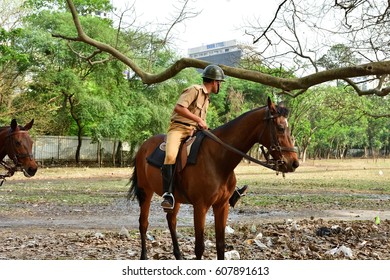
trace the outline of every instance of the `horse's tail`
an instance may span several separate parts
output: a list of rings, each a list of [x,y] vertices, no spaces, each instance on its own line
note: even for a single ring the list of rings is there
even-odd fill
[[[136,197],[140,205],[144,198],[143,191],[139,188],[138,184],[137,173],[136,162],[135,157],[132,161],[130,166],[133,167],[134,167],[132,176],[131,177],[129,182],[130,186],[130,188],[127,195],[127,201],[134,200]]]
[[[127,201],[134,200],[136,197],[139,203],[138,187],[137,172],[137,168],[135,164],[135,157],[130,164],[130,167],[134,167],[133,171],[133,175],[132,173],[129,183],[127,184],[131,186],[130,187],[128,194],[127,192]]]

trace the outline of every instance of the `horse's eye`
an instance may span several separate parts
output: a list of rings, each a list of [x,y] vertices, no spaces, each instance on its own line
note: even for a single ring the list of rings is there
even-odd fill
[[[278,125],[277,128],[278,131],[282,133],[284,133],[285,129],[285,127],[281,125]]]
[[[19,141],[15,141],[15,145],[17,146],[21,146],[21,142]]]

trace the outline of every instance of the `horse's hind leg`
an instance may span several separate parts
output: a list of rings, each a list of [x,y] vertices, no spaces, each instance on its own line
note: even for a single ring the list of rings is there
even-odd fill
[[[182,255],[180,250],[177,238],[176,225],[177,227],[177,215],[180,208],[180,204],[176,204],[172,212],[168,212],[166,216],[166,217],[172,240],[173,247],[173,251],[174,255],[177,260],[181,260],[182,259]]]
[[[146,260],[147,258],[146,237],[147,230],[149,225],[148,218],[149,214],[152,195],[146,194],[145,198],[141,204],[140,205],[139,228],[141,240],[141,254],[140,259],[142,260]]]

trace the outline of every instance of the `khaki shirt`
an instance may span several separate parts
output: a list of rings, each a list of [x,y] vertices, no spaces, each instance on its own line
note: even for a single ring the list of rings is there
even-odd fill
[[[186,108],[191,112],[197,116],[199,116],[202,120],[206,121],[207,110],[209,105],[209,94],[206,90],[202,85],[194,85],[185,89],[181,94],[176,104],[180,105]],[[177,121],[189,124],[197,127],[197,123],[189,119],[177,114],[176,112],[172,112],[171,121]]]

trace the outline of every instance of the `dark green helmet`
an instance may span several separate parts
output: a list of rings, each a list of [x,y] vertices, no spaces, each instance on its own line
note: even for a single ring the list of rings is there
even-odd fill
[[[203,70],[202,77],[203,78],[207,78],[212,80],[223,81],[225,78],[223,70],[218,66],[216,65],[209,65]]]

